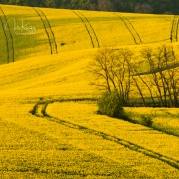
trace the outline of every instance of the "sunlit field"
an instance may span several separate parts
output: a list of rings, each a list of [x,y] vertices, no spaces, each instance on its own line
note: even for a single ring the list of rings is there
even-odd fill
[[[134,121],[139,122],[142,120],[142,116],[148,116],[153,115],[153,127],[166,132],[173,135],[179,136],[179,121],[178,117],[179,117],[178,109],[176,108],[145,108],[141,107],[135,108],[130,108],[126,107],[125,109],[128,114],[134,117],[132,117]]]
[[[177,27],[175,27],[173,21],[177,20],[174,15],[146,15],[127,13],[116,13],[88,11],[83,11],[59,9],[50,9],[14,6],[1,5],[0,13],[1,17],[0,22],[0,30],[1,36],[0,53],[1,51],[0,60],[0,64],[21,60],[28,57],[39,55],[55,54],[58,53],[84,49],[130,45],[143,44],[176,42],[178,37]],[[8,38],[8,42],[6,42]]]
[[[59,178],[102,178],[106,179],[123,178],[177,178],[179,174],[179,113],[177,108],[154,108],[124,107],[125,111],[136,123],[97,114],[98,107],[96,101],[103,91],[99,90],[90,83],[94,81],[94,76],[89,71],[89,66],[93,60],[99,48],[110,47],[117,50],[121,48],[128,48],[139,57],[140,51],[145,47],[156,47],[161,43],[170,43],[172,38],[174,49],[178,55],[178,44],[175,33],[171,34],[171,29],[178,33],[172,23],[175,15],[149,15],[107,12],[83,11],[78,10],[52,9],[11,6],[0,5],[0,60],[0,174],[0,178],[6,179],[46,178],[50,179]],[[17,19],[18,24],[22,21],[18,19],[23,19],[25,23],[36,28],[33,34],[18,34],[13,31],[13,20],[9,21],[10,31],[3,29],[6,20]],[[150,128],[138,123],[143,115],[149,115],[155,111],[156,115]],[[139,97],[138,91],[134,88],[133,95]],[[144,93],[147,97],[149,92]]]

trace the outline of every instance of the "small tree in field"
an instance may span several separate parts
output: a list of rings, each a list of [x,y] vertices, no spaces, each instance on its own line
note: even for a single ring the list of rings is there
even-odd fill
[[[130,63],[133,55],[131,51],[127,49],[113,50],[115,49],[105,48],[107,49],[99,50],[98,52],[95,57],[95,58],[91,63],[89,68],[90,72],[92,72],[95,78],[94,82],[91,84],[95,85],[101,89],[109,92],[110,94],[112,90],[115,90],[117,94],[123,105],[128,105],[129,103],[130,92],[131,82],[131,72]]]
[[[98,0],[98,10],[103,11],[114,11],[115,9],[113,3],[109,0]]]
[[[135,7],[135,12],[138,13],[148,13],[148,14],[152,13],[153,9],[154,8],[150,7],[152,6],[146,3],[144,4],[137,4]]]

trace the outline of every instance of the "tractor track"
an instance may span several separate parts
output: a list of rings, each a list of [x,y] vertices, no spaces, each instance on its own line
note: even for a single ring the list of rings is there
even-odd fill
[[[99,41],[95,32],[94,29],[89,21],[86,16],[85,16],[81,13],[79,11],[79,15],[80,13],[86,20],[92,30],[93,35],[94,35],[97,42],[97,47],[100,48],[100,46]]]
[[[50,48],[50,53],[52,54],[56,54],[58,53],[56,40],[53,32],[49,21],[44,13],[44,12],[37,8],[34,8],[32,7],[36,13],[37,13],[41,20],[43,24],[45,31],[47,35]]]
[[[3,26],[4,25],[2,19],[0,15],[0,22],[2,26],[3,31],[6,41],[6,45],[7,59],[7,63],[9,63],[9,57],[8,44],[8,40],[5,30]]]
[[[76,14],[76,16],[78,16],[80,18],[86,29],[90,38],[91,42],[93,48],[99,48],[100,46],[99,41],[95,32],[90,22],[89,21],[82,13],[78,12],[78,13],[72,10],[72,12]]]
[[[146,43],[145,44],[157,43],[161,42],[159,43],[164,42],[166,42],[170,40],[170,38],[168,38],[166,39],[153,41]]]
[[[178,36],[179,24],[179,18],[177,22],[176,35],[176,39],[178,43]]]
[[[128,30],[131,34],[133,38],[135,43],[138,44],[139,44],[143,43],[140,36],[130,21],[125,17],[120,14],[120,17],[118,14],[114,13],[114,15],[120,18],[125,25]]]
[[[179,24],[179,20],[177,16],[175,15],[172,23],[172,27],[170,35],[170,40],[171,44],[173,42],[178,42],[178,34]]]
[[[7,63],[13,62],[15,61],[14,56],[14,42],[13,38],[9,25],[7,18],[1,6],[0,8],[0,19],[2,26],[4,34],[6,39],[7,55]],[[7,26],[8,30],[4,28]]]
[[[63,125],[67,127],[81,131],[85,133],[89,133],[89,134],[98,136],[103,138],[103,139],[111,141],[123,146],[129,149],[140,153],[150,157],[161,161],[166,163],[174,168],[178,169],[179,171],[179,160],[174,159],[167,156],[165,156],[161,154],[148,149],[141,146],[125,140],[108,134],[103,132],[88,128],[88,127],[83,126],[70,122],[56,118],[51,116],[46,113],[46,108],[47,108],[49,104],[51,104],[55,102],[74,101],[81,101],[83,100],[73,99],[69,100],[63,100],[49,101],[45,101],[41,100],[36,104],[31,112],[34,115],[38,117],[42,117],[45,118],[50,121],[55,122],[61,125]],[[82,99],[85,100],[90,100],[88,99]]]

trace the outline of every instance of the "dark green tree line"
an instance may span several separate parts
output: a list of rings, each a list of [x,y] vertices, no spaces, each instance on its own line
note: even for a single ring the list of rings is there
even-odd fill
[[[130,12],[145,13],[164,14],[162,13],[171,14],[179,14],[179,5],[178,0],[0,0],[0,4],[5,4],[21,5],[28,6],[45,7],[60,8],[77,9],[92,10],[109,11]]]

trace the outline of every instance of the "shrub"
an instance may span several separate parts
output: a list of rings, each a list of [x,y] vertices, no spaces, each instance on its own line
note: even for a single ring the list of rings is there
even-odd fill
[[[98,113],[112,117],[120,118],[124,118],[124,113],[121,101],[119,100],[118,95],[116,91],[114,91],[110,93],[108,92],[104,92],[97,102],[98,106],[99,110],[98,108]]]
[[[142,115],[141,117],[142,121],[141,121],[143,125],[148,126],[146,127],[151,127],[153,123],[153,117],[149,115],[148,116],[146,115]]]

